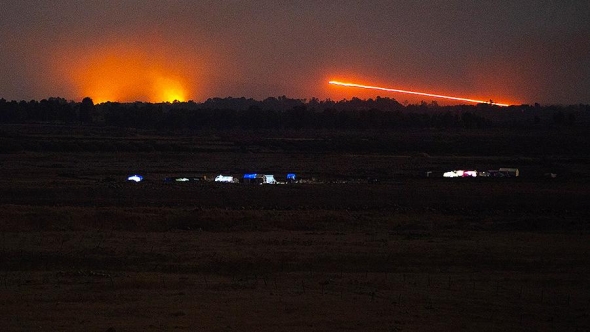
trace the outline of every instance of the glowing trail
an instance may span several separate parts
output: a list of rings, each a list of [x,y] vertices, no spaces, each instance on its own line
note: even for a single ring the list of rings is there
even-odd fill
[[[496,102],[478,100],[465,98],[449,96],[419,92],[388,88],[373,86],[363,85],[354,83],[350,83],[337,81],[330,81],[329,84],[338,85],[340,86],[351,87],[366,89],[400,93],[409,94],[439,98],[460,101],[475,103],[485,103],[500,106],[509,106],[508,104],[494,103]]]

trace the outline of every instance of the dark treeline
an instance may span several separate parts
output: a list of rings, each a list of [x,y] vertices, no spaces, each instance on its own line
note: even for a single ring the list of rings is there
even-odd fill
[[[51,98],[38,101],[8,101],[0,98],[0,123],[13,124],[36,123],[89,124],[129,128],[165,130],[229,130],[242,129],[246,130],[267,129],[331,129],[354,130],[408,128],[465,128],[472,129],[505,126],[564,126],[589,123],[590,105],[551,106],[525,105],[502,107],[487,104],[448,106],[439,106],[436,102],[404,105],[391,98],[380,98],[364,100],[356,99],[337,101],[312,99],[308,100],[292,99],[283,96],[259,101],[243,98],[212,98],[202,103],[188,102],[160,103],[117,103],[109,102],[95,105],[90,98],[84,98],[82,102],[68,101],[62,98]]]

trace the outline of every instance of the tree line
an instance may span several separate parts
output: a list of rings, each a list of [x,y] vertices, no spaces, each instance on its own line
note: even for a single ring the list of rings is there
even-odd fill
[[[474,129],[508,125],[571,125],[587,121],[590,111],[590,105],[551,106],[529,105],[512,106],[505,108],[488,104],[448,106],[439,106],[436,102],[404,105],[391,98],[380,98],[363,100],[356,98],[338,101],[313,99],[293,99],[283,96],[276,98],[272,97],[261,101],[243,98],[212,98],[203,102],[145,103],[141,102],[129,103],[108,102],[96,105],[87,97],[80,102],[68,101],[62,98],[51,98],[38,101],[8,101],[0,98],[0,123],[48,123],[102,125],[127,128],[166,130],[247,130],[268,129],[272,130],[325,129],[354,130],[408,128],[463,128]]]

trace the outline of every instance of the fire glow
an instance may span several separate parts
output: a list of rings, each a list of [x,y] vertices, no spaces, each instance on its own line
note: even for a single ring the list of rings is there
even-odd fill
[[[144,54],[132,52],[121,55],[108,54],[95,56],[87,65],[82,67],[81,73],[76,81],[80,83],[83,94],[90,96],[97,102],[114,101],[126,101],[143,100],[153,102],[170,102],[175,100],[182,101],[186,99],[186,88],[182,77],[169,68],[166,62],[159,59],[153,59]]]
[[[61,79],[66,89],[70,90],[69,94],[76,98],[91,97],[95,103],[114,102],[150,102],[154,103],[184,101],[196,95],[197,89],[197,81],[205,73],[202,69],[208,55],[198,54],[175,43],[163,41],[156,38],[139,41],[124,38],[113,41],[109,37],[95,44],[89,45],[74,45],[70,47],[62,47],[54,50],[52,55],[54,76]],[[70,56],[77,53],[76,57]]]
[[[373,90],[377,90],[396,93],[409,94],[430,97],[458,101],[474,103],[485,103],[504,107],[509,106],[508,104],[496,103],[492,101],[487,101],[465,98],[435,94],[420,92],[397,89],[380,87],[376,86],[365,85],[354,83],[335,81],[329,81],[329,84],[347,87],[359,88],[364,89]]]

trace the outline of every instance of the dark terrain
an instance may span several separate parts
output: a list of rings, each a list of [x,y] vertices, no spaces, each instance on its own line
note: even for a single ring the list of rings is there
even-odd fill
[[[589,135],[582,126],[528,129],[515,128],[471,130],[426,129],[383,131],[294,130],[290,131],[256,130],[202,131],[196,134],[99,126],[40,124],[0,125],[0,170],[0,293],[0,331],[94,331],[181,330],[192,331],[413,331],[417,330],[524,331],[585,331],[590,329],[590,200]],[[311,183],[268,186],[212,183],[163,183],[165,176],[238,174],[258,172],[282,176],[292,171]],[[521,172],[520,178],[426,179],[426,171],[440,172],[456,169],[493,169],[516,166]],[[125,183],[126,176],[138,172],[146,176],[143,183]]]

